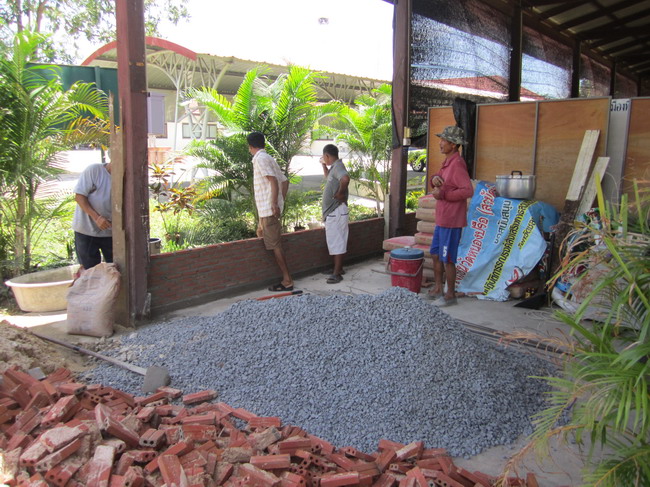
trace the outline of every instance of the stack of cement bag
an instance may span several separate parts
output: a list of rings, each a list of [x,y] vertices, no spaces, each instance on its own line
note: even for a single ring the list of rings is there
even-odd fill
[[[420,249],[424,251],[424,259],[423,284],[433,280],[433,261],[429,252],[435,226],[435,212],[436,200],[430,195],[426,195],[419,198],[416,212],[417,226],[417,233],[413,236],[407,236],[395,237],[383,241],[383,249],[385,250],[384,259],[387,263],[392,250],[404,247],[411,247]]]

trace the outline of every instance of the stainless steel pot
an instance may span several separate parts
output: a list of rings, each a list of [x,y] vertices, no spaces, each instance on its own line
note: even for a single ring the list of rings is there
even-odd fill
[[[521,171],[512,171],[510,175],[496,175],[496,189],[500,196],[508,198],[519,199],[533,199],[536,188],[536,176],[532,175],[523,175]]]

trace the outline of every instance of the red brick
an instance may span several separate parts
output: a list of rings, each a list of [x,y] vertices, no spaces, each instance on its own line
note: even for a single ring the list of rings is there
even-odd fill
[[[202,424],[194,425],[190,424],[188,425],[182,425],[180,430],[183,441],[190,442],[204,442],[212,440],[217,437],[217,431],[215,425],[200,425]]]
[[[207,391],[202,391],[190,394],[184,395],[182,398],[182,402],[186,405],[195,404],[197,403],[209,401],[217,397],[217,392],[213,390],[205,390]]]
[[[396,451],[404,447],[405,445],[403,444],[384,439],[381,439],[378,444],[378,449],[380,450],[391,449]]]
[[[58,400],[49,410],[43,418],[40,424],[44,427],[50,427],[60,422],[66,422],[74,414],[79,403],[78,399],[74,396],[67,396]]]
[[[165,393],[168,398],[171,399],[176,399],[182,396],[182,390],[166,386],[162,386],[164,387],[160,387],[155,391]]]
[[[83,393],[86,389],[86,385],[72,382],[65,383],[59,384],[56,388],[61,395],[79,395]]]
[[[247,438],[247,442],[254,448],[261,451],[267,449],[271,445],[275,443],[281,439],[281,435],[277,428],[272,426],[271,427],[259,432],[251,433]]]
[[[97,425],[99,429],[124,441],[128,445],[132,447],[138,446],[139,438],[137,434],[129,428],[112,417],[111,412],[104,404],[98,404],[95,409],[95,416]]]
[[[539,487],[536,477],[532,472],[531,472],[527,474],[526,481],[526,487]]]
[[[82,444],[82,439],[78,438],[64,447],[46,456],[38,462],[35,465],[36,470],[40,472],[44,472],[49,470],[60,463],[81,448]]]
[[[138,412],[136,416],[140,421],[145,422],[149,422],[152,418],[156,412],[156,408],[152,407],[144,407]]]
[[[379,456],[375,461],[380,471],[383,472],[387,469],[389,465],[395,461],[396,457],[396,450],[387,448],[383,450]]]
[[[261,469],[265,470],[282,469],[286,469],[290,468],[291,464],[291,459],[289,454],[281,454],[277,455],[266,455],[252,456],[250,459],[250,463],[255,466]]]
[[[157,392],[148,396],[135,398],[136,404],[143,407],[159,401],[164,400],[162,404],[166,404],[169,397],[167,393],[161,392]]]
[[[33,393],[30,401],[25,408],[35,407],[40,409],[51,404],[52,402],[49,396],[43,391],[38,391]]]
[[[110,482],[111,472],[113,466],[115,454],[115,449],[109,446],[104,445],[100,445],[95,450],[91,463],[93,467],[88,476],[88,486],[108,487]]]
[[[405,477],[399,481],[399,487],[416,487],[416,482],[415,478],[411,477]]]
[[[320,487],[334,487],[355,485],[359,485],[359,481],[360,481],[358,472],[346,472],[335,474],[322,476],[320,480]]]
[[[459,475],[472,482],[472,486],[478,485],[480,487],[490,487],[489,481],[486,484],[485,480],[474,474],[462,468],[458,467],[457,466],[456,471]],[[528,483],[527,487],[537,487],[536,485]]]
[[[165,432],[161,430],[150,428],[145,431],[140,437],[139,441],[139,445],[146,448],[158,449],[164,444],[166,439]]]
[[[37,462],[49,453],[45,445],[39,441],[36,441],[28,448],[24,450],[20,457],[20,466],[26,467],[30,467],[34,466]]]
[[[184,442],[180,442],[171,446],[160,455],[168,454],[173,455],[182,455],[187,453],[194,448],[189,444]],[[145,473],[150,474],[156,471],[158,467],[157,459],[154,459],[145,466],[144,469]]]
[[[10,451],[18,448],[23,449],[27,448],[32,442],[35,439],[28,434],[26,434],[20,431],[12,437],[7,444],[6,449]]]
[[[39,437],[39,441],[45,445],[50,453],[60,448],[66,444],[80,437],[86,433],[82,428],[75,427],[73,428],[65,425],[58,427],[46,431]]]
[[[216,418],[216,414],[213,410],[202,414],[188,415],[180,419],[181,424],[196,424],[215,425],[217,422]]]
[[[291,437],[279,442],[278,445],[280,453],[292,453],[299,449],[310,449],[311,445],[311,441],[309,438],[292,436]]]
[[[428,483],[419,467],[416,467],[407,472],[407,477],[410,477],[415,479],[415,483],[416,487],[428,487]]]
[[[394,475],[387,473],[383,473],[376,481],[373,485],[373,487],[394,487],[398,482]]]
[[[275,475],[267,471],[260,469],[249,463],[245,463],[240,466],[239,471],[239,475],[250,476],[250,477],[256,485],[260,485],[264,487],[269,487],[278,486],[280,483],[280,479]]]
[[[370,455],[364,453],[359,451],[352,447],[345,447],[341,449],[344,455],[362,460],[366,462],[371,462],[376,459]]]
[[[215,475],[215,481],[216,485],[222,485],[229,479],[232,474],[234,470],[234,466],[228,463],[224,464],[220,463],[217,466],[217,471]]]
[[[311,442],[312,450],[317,449],[323,454],[330,454],[334,452],[335,448],[332,444],[318,437],[311,435],[307,435]]]
[[[145,449],[147,450],[129,450],[129,454],[133,459],[137,463],[148,464],[152,461],[158,456],[158,452],[155,450]]]
[[[128,470],[134,463],[134,459],[130,452],[126,452],[120,456],[114,471],[116,475],[124,476]]]
[[[424,443],[421,441],[415,441],[401,448],[396,451],[396,458],[398,461],[416,457],[414,458],[418,459],[419,458],[424,448]]]
[[[439,471],[429,471],[436,475],[431,477],[437,485],[441,485],[445,487],[464,487],[464,485],[458,482],[450,477],[444,473]]]
[[[45,474],[45,479],[49,482],[59,487],[64,487],[79,469],[81,465],[80,461],[72,462],[63,462],[49,470]]]
[[[188,487],[189,483],[187,477],[178,457],[175,455],[163,454],[158,458],[158,462],[162,477],[166,485],[170,487]]]
[[[253,417],[248,420],[248,424],[249,428],[254,429],[262,429],[271,427],[280,428],[282,424],[281,418],[277,417]]]

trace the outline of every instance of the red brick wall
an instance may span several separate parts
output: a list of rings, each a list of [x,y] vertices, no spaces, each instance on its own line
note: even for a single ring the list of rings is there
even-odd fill
[[[151,309],[154,314],[208,301],[249,288],[260,287],[277,281],[281,275],[271,252],[265,250],[262,240],[257,238],[151,256],[148,283],[148,290],[151,294]],[[283,235],[283,243],[290,271],[293,275],[304,274],[321,269],[333,263],[327,251],[324,228],[313,230],[306,230]],[[384,223],[383,217],[351,223],[346,260],[354,260],[380,254],[382,250]]]

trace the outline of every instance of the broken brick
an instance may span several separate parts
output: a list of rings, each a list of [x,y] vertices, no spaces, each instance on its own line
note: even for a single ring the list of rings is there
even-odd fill
[[[182,402],[186,405],[195,404],[197,403],[209,401],[217,397],[217,392],[213,390],[205,390],[207,391],[202,391],[190,394],[184,395],[182,398]]]

